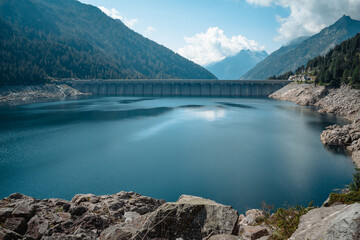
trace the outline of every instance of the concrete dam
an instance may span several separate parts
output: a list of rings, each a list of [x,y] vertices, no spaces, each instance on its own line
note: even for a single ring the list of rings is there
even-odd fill
[[[91,93],[97,95],[139,96],[180,96],[213,97],[267,97],[274,92],[288,84],[292,81],[276,80],[71,80],[65,82],[70,86],[84,93]]]

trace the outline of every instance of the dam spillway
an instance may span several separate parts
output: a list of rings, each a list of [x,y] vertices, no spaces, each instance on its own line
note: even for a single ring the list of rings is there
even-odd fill
[[[71,80],[65,82],[70,86],[82,92],[97,95],[139,96],[164,96],[169,97],[173,96],[200,97],[267,97],[274,92],[292,82],[291,81],[275,80]]]

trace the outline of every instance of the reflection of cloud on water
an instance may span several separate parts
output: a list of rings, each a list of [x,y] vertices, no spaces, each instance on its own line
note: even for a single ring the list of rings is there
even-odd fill
[[[133,140],[138,141],[136,140],[141,140],[146,139],[158,134],[162,131],[171,126],[172,125],[176,124],[178,121],[177,119],[173,119],[171,120],[165,121],[155,125],[145,130],[135,133]]]
[[[220,109],[208,110],[204,110],[200,111],[192,109],[185,109],[184,112],[186,117],[191,118],[195,118],[202,119],[206,121],[210,122],[214,121],[218,119],[224,118],[226,114],[226,110],[224,109],[218,108]]]
[[[133,141],[137,141],[146,139],[158,134],[163,131],[173,126],[182,122],[196,120],[204,120],[208,122],[216,121],[216,120],[224,118],[226,114],[226,110],[221,108],[210,110],[200,110],[192,108],[188,108],[184,109],[180,109],[176,111],[170,120],[167,120],[154,125],[144,130],[138,132],[134,134]]]

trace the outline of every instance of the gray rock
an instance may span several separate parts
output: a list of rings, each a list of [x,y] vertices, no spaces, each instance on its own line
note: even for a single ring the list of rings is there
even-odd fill
[[[125,224],[126,222],[130,222],[140,217],[141,215],[139,213],[135,212],[125,212],[124,216],[125,220]]]
[[[93,215],[86,215],[77,221],[76,226],[78,223],[80,227],[86,230],[91,230],[95,229],[101,231],[105,229],[110,226],[110,221],[107,216]]]
[[[35,207],[32,205],[30,204],[33,203],[26,200],[22,200],[17,206],[12,213],[13,216],[16,217],[23,217],[27,219],[29,219],[34,216],[35,212]]]
[[[264,237],[269,236],[269,232],[267,228],[263,226],[246,226],[241,230],[243,231],[241,235],[244,240],[255,240],[260,239]]]
[[[45,236],[40,239],[42,240],[94,240],[94,239],[88,236],[85,235],[87,234],[79,234],[77,235],[70,235],[54,236]]]
[[[86,207],[82,206],[72,205],[74,206],[71,206],[69,211],[72,217],[77,217],[81,216],[86,213],[88,209]]]
[[[243,240],[243,238],[239,236],[237,236],[226,234],[218,234],[220,235],[216,235],[209,237],[211,238],[205,238],[202,240]]]
[[[210,200],[198,197],[182,195],[176,203],[165,203],[156,210],[148,215],[148,218],[139,234],[141,237],[175,239],[180,238],[187,239],[201,239],[210,235],[211,234],[232,234],[238,217],[237,211],[228,206],[223,205]]]
[[[266,214],[264,211],[257,209],[251,209],[247,211],[246,210],[246,215],[242,220],[240,223],[240,226],[254,226],[258,224],[258,221],[265,218]]]
[[[0,228],[0,239],[3,240],[15,240],[22,239],[22,236],[17,233],[7,229],[2,228],[1,230]]]
[[[26,220],[24,218],[18,217],[14,217],[16,218],[8,218],[5,223],[4,226],[4,228],[8,229],[22,235],[26,232],[27,228]]]
[[[316,209],[310,211],[306,214],[301,217],[299,227],[291,237],[290,240],[304,240],[302,239],[313,240],[321,239],[330,240],[340,239],[349,240],[356,240],[360,239],[360,203],[355,203],[350,205],[340,205],[328,207],[324,207]]]
[[[327,89],[323,86],[316,86],[309,84],[301,84],[291,83],[293,84],[289,84],[281,89],[277,91],[269,96],[271,98],[288,101],[292,101],[300,105],[304,105],[304,106],[317,104],[316,103],[327,94]]]
[[[6,218],[10,217],[12,212],[13,212],[14,208],[0,208],[0,221],[5,219],[6,221]]]
[[[26,198],[28,197],[20,193],[14,193],[12,194],[7,198],[14,199],[21,199]]]
[[[78,194],[74,196],[74,197],[71,201],[71,203],[79,204],[83,202],[85,202],[98,203],[100,199],[100,197],[93,194]]]
[[[100,235],[100,240],[114,240],[112,239],[121,240],[128,240],[135,236],[136,234],[136,229],[125,227],[124,224],[119,224],[110,227],[104,230]]]
[[[90,94],[86,94],[82,93],[75,89],[65,84],[41,84],[43,85],[12,86],[8,86],[0,88],[0,102],[5,102],[13,104],[20,104],[26,102],[31,102],[46,98],[60,98],[72,96],[83,95],[92,95]]]
[[[27,223],[27,227],[26,236],[35,239],[40,239],[46,232],[49,226],[49,222],[45,219],[41,219],[36,215]]]

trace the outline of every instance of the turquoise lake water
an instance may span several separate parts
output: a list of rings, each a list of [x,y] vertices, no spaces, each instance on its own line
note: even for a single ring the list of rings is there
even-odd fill
[[[182,193],[208,198],[233,207],[242,212],[248,208],[257,208],[264,202],[278,206],[285,204],[307,204],[313,199],[317,205],[321,204],[334,189],[342,188],[351,181],[354,168],[350,158],[340,152],[326,149],[321,143],[319,137],[323,129],[330,124],[345,122],[335,117],[317,113],[313,108],[299,106],[292,103],[260,98],[157,98],[89,97],[84,99],[0,107],[0,199],[14,192],[19,192],[38,198],[64,198],[70,200],[76,193],[112,194],[123,190],[175,202]]]

